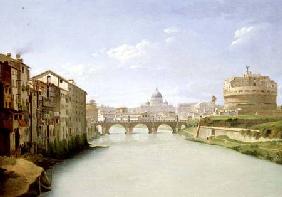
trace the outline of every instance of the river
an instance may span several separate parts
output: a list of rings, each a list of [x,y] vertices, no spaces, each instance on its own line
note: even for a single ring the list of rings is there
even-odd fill
[[[46,193],[41,196],[76,197],[86,197],[90,196],[105,197],[206,197],[225,197],[229,196],[240,197],[282,197],[282,165],[275,164],[268,161],[258,159],[221,147],[192,142],[186,140],[181,136],[173,134],[165,129],[161,130],[158,134],[147,134],[144,129],[135,129],[133,134],[127,135],[120,132],[121,128],[114,128],[112,133],[93,141],[94,144],[105,144],[111,146],[108,148],[103,148],[92,150],[88,150],[55,166],[53,170],[53,188],[51,192]]]

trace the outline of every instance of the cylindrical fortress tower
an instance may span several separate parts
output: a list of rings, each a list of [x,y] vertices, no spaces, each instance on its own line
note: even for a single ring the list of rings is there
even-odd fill
[[[262,76],[258,74],[254,74],[249,71],[249,67],[247,67],[247,72],[241,77],[233,77],[225,80],[224,87],[224,106],[226,110],[238,110],[242,114],[250,114],[261,113],[269,111],[277,110],[277,83],[272,80],[267,76]]]

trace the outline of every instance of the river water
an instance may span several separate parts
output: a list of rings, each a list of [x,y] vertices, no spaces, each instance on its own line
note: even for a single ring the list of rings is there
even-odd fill
[[[114,128],[112,133],[92,142],[94,144],[105,144],[111,146],[108,148],[103,148],[92,150],[88,150],[55,166],[53,170],[53,187],[52,191],[44,194],[43,196],[73,197],[86,197],[90,196],[103,197],[203,197],[207,196],[212,197],[282,197],[282,165],[278,165],[267,161],[257,159],[225,148],[187,141],[181,136],[173,134],[165,129],[157,134],[147,134],[144,129],[135,129],[133,134],[127,135],[120,132],[120,128]]]

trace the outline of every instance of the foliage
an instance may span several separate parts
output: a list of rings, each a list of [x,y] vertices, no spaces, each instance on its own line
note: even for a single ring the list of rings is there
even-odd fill
[[[212,120],[226,120],[230,121],[235,120],[270,120],[277,119],[277,117],[271,116],[255,115],[245,115],[229,116],[225,115],[227,116],[222,115],[224,116],[214,116],[208,117]]]
[[[274,122],[270,122],[256,125],[251,128],[256,129],[260,131],[261,135],[261,136],[265,137],[276,138],[282,139],[282,121],[278,121]]]
[[[202,119],[201,118],[200,125],[204,126],[221,127],[234,127],[241,128],[254,129],[258,128],[255,126],[261,125],[261,127],[265,127],[266,128],[272,125],[267,123],[274,122],[280,122],[282,121],[282,117],[280,116],[271,116],[251,115],[239,115],[237,116],[215,116],[207,117]],[[253,136],[257,136],[257,134],[253,132]],[[282,128],[281,123],[279,127],[280,128]],[[277,133],[278,136],[281,133]],[[277,126],[280,124],[276,125]],[[249,132],[248,135],[250,134]]]

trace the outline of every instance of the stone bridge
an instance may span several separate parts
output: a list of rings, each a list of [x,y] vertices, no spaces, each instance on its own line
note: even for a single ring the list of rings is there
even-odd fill
[[[100,121],[96,123],[95,122],[95,127],[101,126],[102,130],[102,134],[109,134],[110,128],[115,125],[120,125],[125,128],[126,132],[126,134],[130,134],[132,133],[134,128],[138,125],[144,125],[148,128],[149,134],[153,133],[157,133],[159,126],[164,125],[169,126],[172,130],[173,133],[177,133],[180,129],[187,126],[187,122],[186,121],[168,120],[132,120],[128,121],[122,120],[114,120],[110,121]]]

